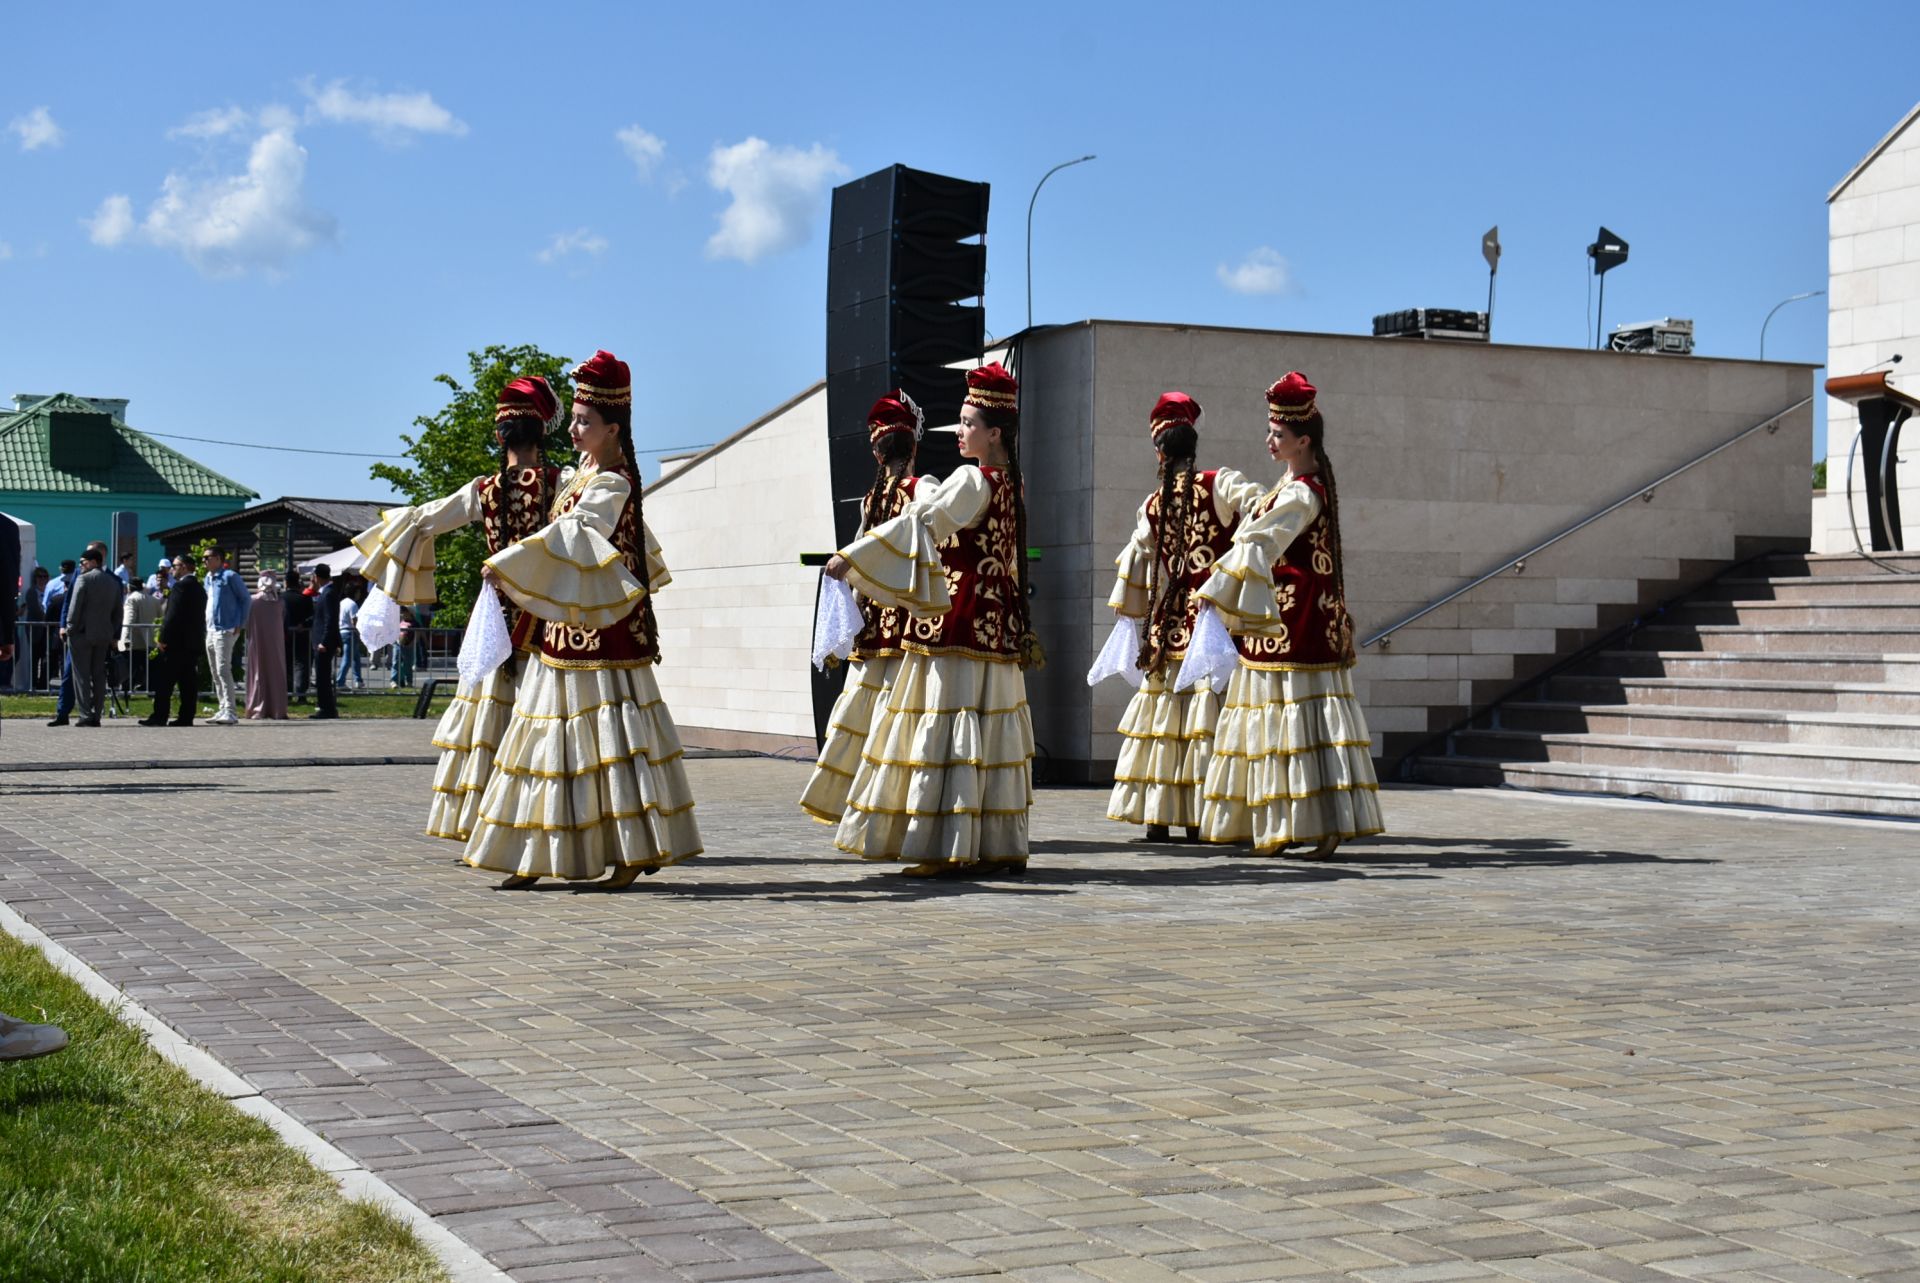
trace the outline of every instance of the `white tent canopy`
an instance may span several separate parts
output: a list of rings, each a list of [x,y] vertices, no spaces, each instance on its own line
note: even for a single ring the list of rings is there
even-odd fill
[[[11,521],[18,529],[21,555],[20,570],[23,584],[30,578],[32,569],[37,565],[37,543],[34,523],[0,511],[0,519]],[[8,584],[7,591],[18,592],[18,587]]]
[[[365,556],[358,550],[350,545],[317,558],[297,563],[297,568],[302,572],[310,572],[319,565],[325,563],[329,568],[330,574],[337,576],[347,571],[357,569],[365,564]]]

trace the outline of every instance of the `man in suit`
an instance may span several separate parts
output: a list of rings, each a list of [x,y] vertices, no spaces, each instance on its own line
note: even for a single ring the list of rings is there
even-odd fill
[[[79,727],[100,727],[108,686],[108,663],[118,634],[122,588],[116,576],[105,569],[106,547],[99,543],[89,545],[81,557],[82,570],[70,593],[66,621],[61,631],[72,661]]]
[[[166,601],[156,643],[158,655],[154,670],[154,706],[152,714],[140,723],[149,726],[191,726],[196,711],[198,691],[198,666],[205,639],[206,593],[194,575],[191,560],[184,554],[174,558],[172,585]],[[169,722],[172,694],[176,685],[180,688],[181,702],[178,718]]]
[[[313,600],[313,616],[311,625],[316,711],[308,716],[314,719],[331,719],[339,717],[335,694],[334,662],[342,643],[339,615],[340,591],[332,581],[330,568],[324,562],[314,567],[313,576],[316,588]]]
[[[44,606],[46,619],[57,622],[57,628],[53,630],[51,664],[59,669],[59,680],[55,716],[48,726],[68,726],[75,701],[71,654],[64,644],[65,628],[72,587],[77,578],[78,570],[72,558],[61,561],[61,574],[48,585]],[[49,678],[51,685],[52,671],[50,667]]]
[[[287,650],[287,669],[293,704],[306,704],[311,679],[311,625],[314,613],[312,595],[304,590],[299,572],[289,571],[283,596],[285,604],[285,642]]]

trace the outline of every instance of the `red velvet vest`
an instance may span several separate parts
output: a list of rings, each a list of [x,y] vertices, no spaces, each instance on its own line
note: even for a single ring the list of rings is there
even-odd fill
[[[658,658],[657,635],[649,591],[626,617],[606,629],[592,629],[548,621],[534,620],[542,662],[555,667],[580,668],[624,668],[651,664]],[[643,534],[636,512],[641,491],[640,479],[624,467],[610,469],[630,482],[631,495],[617,519],[612,541],[628,571],[645,583]],[[550,514],[555,520],[576,508],[585,481],[576,475],[575,482],[560,493]]]
[[[539,530],[545,521],[541,480],[544,472],[544,494],[550,502],[558,487],[559,468],[548,466],[543,468],[523,468],[511,474],[498,473],[480,478],[476,486],[481,512],[480,523],[489,556]],[[529,645],[525,638],[528,631],[522,624],[523,610],[504,594],[500,595],[508,628],[518,647]]]
[[[1184,657],[1201,603],[1195,592],[1206,582],[1218,557],[1228,550],[1239,519],[1236,514],[1231,524],[1222,524],[1217,516],[1213,487],[1216,470],[1189,473],[1185,537],[1167,540],[1159,558],[1159,582],[1165,584],[1176,578],[1185,580],[1187,592],[1184,615],[1163,632],[1159,621],[1150,617],[1144,624],[1150,638],[1158,642],[1164,660],[1177,661]],[[1158,542],[1160,527],[1160,492],[1155,492],[1146,503],[1148,523]]]
[[[1009,475],[1001,467],[981,466],[991,492],[986,509],[975,525],[955,532],[939,546],[952,605],[948,612],[939,616],[913,616],[908,623],[901,648],[929,655],[957,655],[1002,662],[1017,662],[1025,615],[1020,596],[1018,557],[1023,554],[1017,535],[1017,501]]]
[[[910,613],[901,608],[884,606],[862,596],[860,604],[866,624],[857,638],[850,656],[851,660],[867,660],[900,655],[903,636],[910,621]],[[913,495],[917,479],[909,474],[895,488],[884,511],[878,513],[874,525],[899,515]]]
[[[1235,636],[1243,664],[1254,669],[1283,670],[1346,668],[1354,664],[1351,618],[1334,582],[1333,533],[1325,489],[1317,474],[1301,478],[1320,500],[1321,512],[1292,542],[1274,566],[1275,593],[1282,625],[1264,635]],[[1249,518],[1265,514],[1279,501],[1279,487],[1256,505]]]

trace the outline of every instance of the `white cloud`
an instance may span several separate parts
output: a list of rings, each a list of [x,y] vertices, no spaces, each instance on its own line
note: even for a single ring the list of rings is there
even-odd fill
[[[665,141],[636,124],[618,130],[615,136],[635,167],[639,178],[642,182],[650,180],[658,164],[664,157],[666,149]]]
[[[345,81],[336,79],[320,89],[309,79],[301,87],[309,99],[308,118],[312,120],[368,126],[383,142],[399,142],[416,133],[464,136],[469,127],[425,93],[358,94],[347,88]]]
[[[237,276],[256,270],[273,277],[281,274],[294,256],[337,239],[335,220],[307,204],[304,188],[307,154],[288,129],[273,129],[253,142],[244,173],[206,179],[175,172],[165,178],[161,193],[136,226],[130,200],[124,195],[109,196],[88,225],[94,243],[113,246],[133,237],[157,247],[177,251],[204,274],[213,277]]]
[[[536,253],[535,258],[543,264],[552,264],[576,252],[597,257],[609,247],[609,241],[587,228],[583,227],[572,231],[556,234],[548,246]]]
[[[199,111],[181,124],[167,131],[167,137],[174,139],[184,138],[206,140],[223,137],[251,126],[255,117],[247,110],[234,106]]]
[[[24,115],[15,117],[9,122],[8,129],[17,136],[22,151],[32,151],[45,147],[57,146],[64,140],[64,132],[55,122],[47,106],[39,106]]]
[[[756,136],[732,146],[716,146],[710,155],[708,178],[712,186],[731,195],[731,204],[719,215],[719,227],[707,243],[707,256],[751,263],[764,256],[805,243],[830,181],[849,172],[835,152],[817,144],[805,150],[793,147],[774,147]]]
[[[124,195],[113,195],[106,198],[92,218],[83,220],[93,244],[110,247],[120,244],[133,232],[135,226],[130,199]]]
[[[14,254],[13,248],[8,242],[0,241],[0,262],[8,260],[12,258]]]
[[[1290,265],[1284,257],[1271,247],[1262,246],[1253,250],[1235,267],[1222,263],[1217,266],[1217,275],[1222,284],[1234,292],[1252,295],[1292,294],[1296,287]]]

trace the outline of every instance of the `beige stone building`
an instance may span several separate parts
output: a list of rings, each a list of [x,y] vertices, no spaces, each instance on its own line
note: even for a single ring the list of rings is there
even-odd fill
[[[1894,370],[1910,378],[1920,373],[1920,107],[1918,103],[1829,193],[1828,375],[1849,375],[1873,368]],[[1863,543],[1868,539],[1864,461],[1853,459],[1853,513],[1850,521],[1846,500],[1849,461],[1860,426],[1855,407],[1828,399],[1828,494],[1816,522],[1815,546],[1819,551],[1853,552],[1855,521]],[[1906,483],[1902,488],[1904,546],[1920,550],[1920,491],[1913,482],[1920,467],[1920,427],[1909,426],[1901,438]],[[1904,358],[1898,365],[1889,362],[1897,353]]]
[[[1083,676],[1113,619],[1105,605],[1115,556],[1155,478],[1145,416],[1160,390],[1183,388],[1205,405],[1200,463],[1275,477],[1262,445],[1265,385],[1287,369],[1304,369],[1320,388],[1341,495],[1350,604],[1363,639],[1742,431],[1785,412],[1775,431],[1758,431],[1688,473],[1363,652],[1356,677],[1380,758],[1392,760],[1460,716],[1648,604],[1763,550],[1806,548],[1813,370],[1794,364],[1089,320],[1028,334],[1020,351],[1024,429],[1036,619],[1051,661],[1028,679],[1038,738],[1059,778],[1098,780],[1111,769],[1127,688],[1113,681],[1089,691]],[[799,564],[800,553],[832,551],[824,388],[817,385],[709,450],[668,464],[644,502],[676,577],[657,602],[664,652],[660,683],[691,743],[807,752],[814,734],[808,656],[818,571]]]

